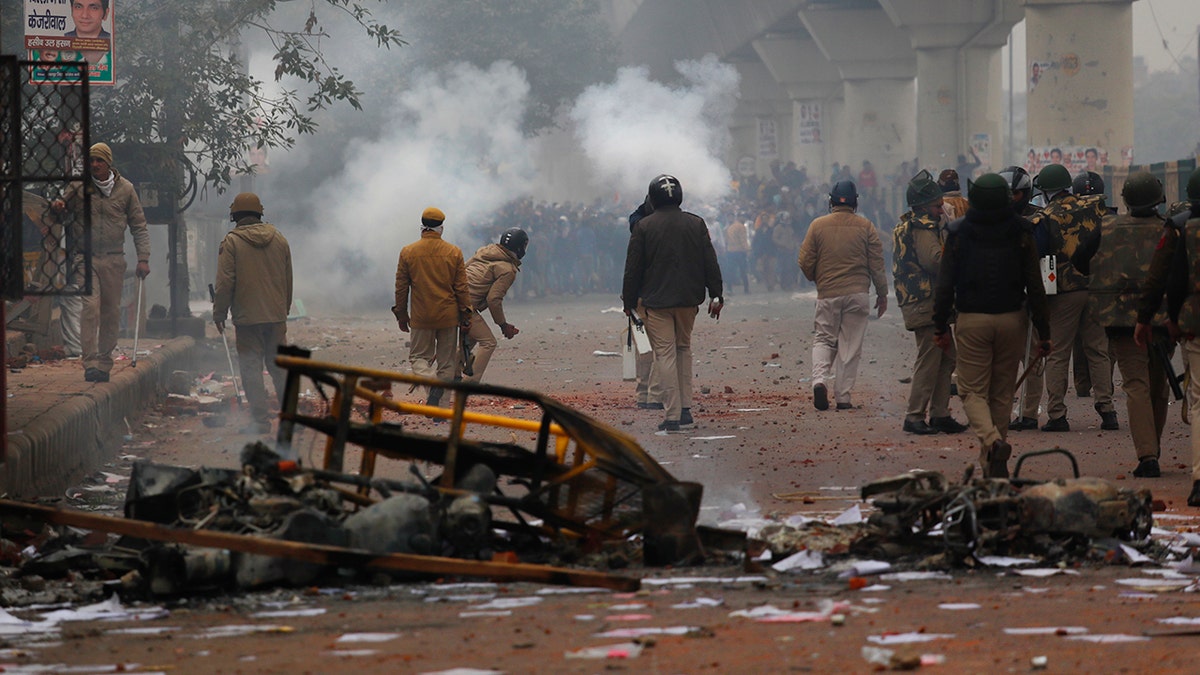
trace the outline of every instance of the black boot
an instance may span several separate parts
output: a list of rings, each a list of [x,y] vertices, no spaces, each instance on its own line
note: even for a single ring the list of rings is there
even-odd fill
[[[433,407],[440,407],[440,400],[444,392],[444,389],[440,387],[432,387],[429,392],[426,403],[426,405]]]

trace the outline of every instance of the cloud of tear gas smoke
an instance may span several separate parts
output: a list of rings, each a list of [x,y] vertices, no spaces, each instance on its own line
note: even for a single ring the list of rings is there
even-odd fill
[[[652,81],[644,68],[625,68],[619,71],[614,83],[591,86],[578,98],[570,114],[576,126],[576,135],[601,182],[610,184],[624,194],[643,194],[651,178],[661,173],[669,173],[678,177],[684,187],[685,207],[694,200],[712,200],[729,193],[731,176],[722,159],[730,141],[728,130],[738,93],[739,75],[733,66],[720,63],[715,56],[709,55],[698,61],[686,61],[675,64],[686,84],[675,87]]]
[[[420,75],[392,104],[396,112],[390,126],[375,138],[351,140],[344,151],[344,168],[338,176],[315,187],[309,199],[311,216],[318,229],[300,244],[293,242],[298,292],[317,300],[335,301],[340,308],[377,304],[391,295],[399,250],[420,237],[420,214],[426,206],[436,206],[446,212],[445,239],[460,246],[468,258],[477,243],[469,232],[474,220],[529,192],[535,172],[530,156],[530,145],[520,129],[530,88],[522,71],[508,62],[496,62],[485,71],[463,63],[450,68],[445,73]]]

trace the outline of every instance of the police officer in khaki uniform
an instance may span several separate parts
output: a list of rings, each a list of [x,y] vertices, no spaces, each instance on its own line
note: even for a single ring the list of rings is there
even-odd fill
[[[1137,303],[1141,293],[1140,286],[1148,274],[1154,249],[1153,245],[1161,236],[1163,224],[1156,207],[1164,201],[1162,184],[1151,173],[1139,172],[1128,176],[1121,193],[1129,212],[1105,221],[1099,230],[1083,238],[1071,261],[1079,271],[1090,276],[1089,307],[1105,330],[1110,352],[1120,370],[1127,399],[1127,411],[1134,448],[1139,462],[1133,473],[1138,477],[1157,477],[1161,475],[1159,462],[1161,434],[1167,418],[1168,385],[1163,368],[1155,362],[1149,345],[1139,346],[1134,343],[1134,329],[1137,323]],[[1166,341],[1165,312],[1156,313],[1156,340]]]
[[[1108,356],[1107,341],[1088,304],[1088,277],[1077,270],[1070,261],[1082,238],[1097,230],[1107,212],[1102,195],[1079,196],[1070,194],[1072,180],[1067,168],[1059,164],[1052,164],[1040,171],[1033,185],[1047,196],[1048,203],[1032,220],[1035,228],[1044,226],[1051,240],[1051,249],[1056,256],[1057,293],[1048,297],[1051,332],[1061,349],[1050,354],[1046,364],[1045,376],[1048,421],[1041,429],[1047,432],[1070,432],[1065,401],[1072,344],[1077,334],[1081,332],[1092,378],[1095,409],[1101,417],[1101,430],[1117,430],[1119,425],[1112,403],[1111,363]]]
[[[262,221],[263,206],[257,194],[247,192],[236,195],[230,207],[230,219],[237,224],[223,239],[219,248],[213,312],[213,320],[219,332],[224,333],[226,316],[231,313],[236,332],[236,343],[241,379],[251,411],[252,423],[241,431],[252,434],[265,434],[271,431],[271,417],[263,375],[264,367],[272,379],[277,398],[283,395],[287,375],[274,362],[278,346],[286,343],[288,314],[293,298],[292,258],[288,241],[273,225]]]
[[[943,193],[929,172],[923,170],[909,182],[905,198],[911,210],[903,215],[893,230],[893,278],[897,300],[907,329],[913,333],[917,349],[903,430],[913,434],[960,433],[968,428],[954,419],[949,414],[950,385],[955,363],[954,347],[944,353],[934,342],[933,290],[942,256]],[[927,408],[931,416],[927,424],[925,417]]]
[[[481,314],[486,308],[506,339],[512,339],[521,331],[507,320],[503,308],[503,299],[515,280],[528,245],[528,236],[521,228],[510,228],[502,234],[497,244],[489,244],[480,248],[465,265],[469,292],[474,311],[471,315],[467,333],[467,346],[473,347],[464,380],[476,382],[480,381],[497,347],[497,340]]]
[[[1153,340],[1151,322],[1161,306],[1164,293],[1167,297],[1166,326],[1171,335],[1180,337],[1184,357],[1189,373],[1200,373],[1200,288],[1200,257],[1194,253],[1200,250],[1200,168],[1191,174],[1187,186],[1189,209],[1170,218],[1163,230],[1142,289],[1142,295],[1138,303],[1137,325],[1134,334],[1135,344],[1143,348]],[[1200,507],[1200,377],[1189,377],[1187,396],[1191,433],[1192,489],[1187,499],[1188,506]]]
[[[979,460],[985,476],[1006,478],[1012,449],[1005,439],[1018,366],[1023,354],[1026,323],[1031,317],[1039,337],[1039,354],[1051,353],[1050,328],[1046,313],[1045,290],[1040,277],[1036,249],[1028,222],[1013,212],[1008,182],[997,174],[984,174],[969,189],[970,206],[965,217],[952,223],[947,236],[934,295],[935,340],[941,349],[950,350],[949,320],[957,312],[954,340],[957,348],[958,386],[970,425],[980,442]]]
[[[150,240],[142,207],[133,185],[113,168],[113,153],[106,143],[96,143],[90,148],[89,157],[91,178],[83,188],[91,193],[91,212],[93,247],[92,294],[83,298],[80,321],[85,381],[108,382],[113,365],[112,352],[116,347],[120,326],[120,304],[127,265],[124,250],[126,228],[132,236],[137,256],[136,275],[140,280],[149,275]],[[66,200],[73,204],[80,204],[82,195],[76,187]],[[62,208],[61,201],[55,206]]]

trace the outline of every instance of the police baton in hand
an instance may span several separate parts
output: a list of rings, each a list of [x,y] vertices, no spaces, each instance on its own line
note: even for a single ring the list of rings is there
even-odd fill
[[[1184,399],[1184,392],[1181,386],[1181,382],[1184,376],[1177,375],[1171,360],[1167,345],[1161,340],[1153,340],[1151,343],[1154,353],[1158,358],[1165,373],[1173,395],[1175,400],[1180,400]]]

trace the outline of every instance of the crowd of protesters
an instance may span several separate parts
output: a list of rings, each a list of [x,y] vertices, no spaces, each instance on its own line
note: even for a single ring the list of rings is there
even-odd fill
[[[730,195],[716,203],[690,202],[689,209],[704,218],[721,262],[728,294],[804,290],[811,286],[799,273],[797,258],[800,245],[812,220],[829,212],[829,190],[837,181],[852,180],[860,194],[858,212],[877,226],[890,262],[890,232],[902,210],[905,185],[917,170],[917,160],[903,163],[894,173],[879,175],[868,160],[855,172],[851,166],[835,163],[831,175],[814,178],[793,162],[772,164],[770,176],[748,176],[736,182]],[[619,295],[629,231],[628,216],[640,203],[640,199],[617,203],[597,201],[591,204],[537,202],[526,198],[506,205],[485,222],[475,223],[471,229],[483,241],[495,241],[501,232],[516,226],[526,230],[531,241],[521,271],[511,292],[513,299],[605,293]]]

